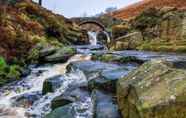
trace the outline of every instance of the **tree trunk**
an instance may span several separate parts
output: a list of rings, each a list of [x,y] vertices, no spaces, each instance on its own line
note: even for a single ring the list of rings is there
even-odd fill
[[[42,0],[39,0],[39,5],[42,6]]]

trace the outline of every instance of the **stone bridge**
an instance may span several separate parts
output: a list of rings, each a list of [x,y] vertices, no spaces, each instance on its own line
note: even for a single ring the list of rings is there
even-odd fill
[[[96,20],[87,20],[80,22],[79,25],[81,29],[91,32],[96,32],[96,37],[98,42],[101,42],[105,44],[110,42],[111,41],[111,37],[107,31],[106,30],[105,26],[101,23]]]
[[[88,20],[86,21],[80,22],[79,25],[82,29],[87,31],[98,32],[105,31],[105,26],[101,23],[97,21],[93,20]]]

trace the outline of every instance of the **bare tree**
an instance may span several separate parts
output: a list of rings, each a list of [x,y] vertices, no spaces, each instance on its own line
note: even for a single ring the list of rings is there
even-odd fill
[[[42,0],[39,0],[39,5],[42,6]]]

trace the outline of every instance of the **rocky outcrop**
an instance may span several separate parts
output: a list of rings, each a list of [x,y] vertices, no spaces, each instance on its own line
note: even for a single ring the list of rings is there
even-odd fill
[[[130,29],[129,29],[123,32],[128,32],[127,34],[123,36],[121,35],[120,39],[119,41],[115,40],[111,43],[110,48],[111,49],[117,50],[130,49],[159,51],[184,52],[186,51],[186,43],[185,39],[186,33],[185,28],[186,26],[185,21],[186,17],[185,15],[186,11],[185,10],[181,10],[174,7],[163,7],[161,8],[151,8],[147,9],[133,19],[128,21],[130,22],[129,23]],[[133,35],[136,37],[137,44],[137,46],[135,42],[131,42],[129,39],[127,42],[126,38],[131,39],[132,41]],[[134,35],[136,31],[141,33],[143,35],[138,35],[136,36]]]
[[[186,78],[186,74],[185,70],[173,68],[171,63],[158,59],[160,60],[153,60],[146,63],[137,69],[133,71],[127,76],[122,79],[119,80],[117,84],[117,102],[118,100],[119,107],[122,113],[123,117],[128,118],[165,118],[169,117],[170,118],[183,118],[186,116],[185,103],[186,105],[185,94],[186,86],[185,88]]]
[[[143,38],[141,32],[133,32],[135,33],[128,34],[118,38],[114,40],[110,43],[110,49],[115,50],[121,50],[130,49],[134,49],[140,45],[143,40]]]

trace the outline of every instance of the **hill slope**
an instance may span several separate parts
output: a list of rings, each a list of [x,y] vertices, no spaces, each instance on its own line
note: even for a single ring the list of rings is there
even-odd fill
[[[41,43],[52,44],[52,42],[64,44],[78,43],[83,37],[83,35],[80,29],[76,26],[69,20],[62,16],[54,14],[50,11],[46,10],[48,9],[43,8],[36,4],[25,0],[9,0],[9,2],[4,2],[0,1],[1,2],[0,7],[0,30],[1,34],[0,41],[4,43],[0,43],[0,55],[9,60],[15,57],[20,57],[25,56],[25,55],[28,51],[28,50],[38,43]],[[74,39],[78,39],[78,41],[76,40]]]
[[[175,7],[179,9],[186,9],[186,0],[143,0],[141,1],[136,3],[124,8],[117,11],[113,12],[112,16],[117,17],[115,18],[126,19],[137,16],[138,15],[143,11],[146,9],[154,7],[161,7],[159,8],[167,6],[170,7]]]
[[[36,47],[44,49],[51,47],[60,48],[72,44],[83,43],[87,42],[86,37],[86,32],[81,31],[81,29],[71,21],[62,16],[55,14],[48,10],[39,6],[39,5],[34,3],[29,0],[0,0],[0,58],[0,86],[8,82],[19,78],[22,72],[22,68],[34,60],[37,60],[39,52]]]

